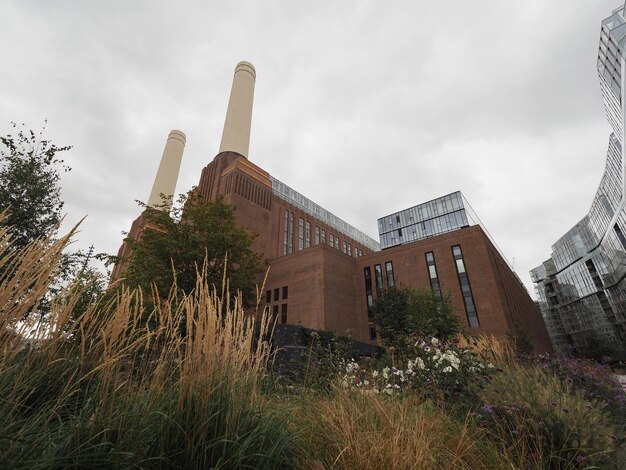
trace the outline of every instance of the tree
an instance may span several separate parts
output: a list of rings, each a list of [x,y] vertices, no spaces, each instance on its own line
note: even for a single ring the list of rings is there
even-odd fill
[[[393,287],[384,291],[381,296],[375,303],[373,310],[373,319],[385,344],[405,350],[410,343],[412,336],[432,336],[442,339],[450,339],[461,331],[458,317],[454,312],[450,299],[446,297],[438,299],[428,290]]]
[[[262,258],[251,249],[254,237],[246,230],[236,225],[233,206],[224,203],[223,199],[207,202],[203,200],[197,191],[193,190],[180,198],[170,215],[169,201],[164,201],[160,208],[155,209],[139,203],[144,208],[145,226],[137,240],[130,237],[125,239],[132,251],[128,260],[117,260],[128,263],[124,278],[124,284],[134,287],[139,286],[149,293],[153,284],[161,297],[167,296],[175,279],[179,290],[188,294],[196,287],[197,271],[201,270],[206,258],[209,281],[220,290],[225,272],[232,292],[242,291],[244,303],[250,306],[256,299],[255,280],[261,269]]]
[[[3,223],[11,227],[14,250],[23,247],[34,240],[44,237],[60,223],[63,204],[60,197],[60,171],[70,171],[69,167],[63,164],[63,160],[58,158],[59,153],[70,150],[71,146],[58,147],[50,141],[42,138],[45,128],[38,134],[30,130],[24,131],[24,123],[20,128],[13,122],[12,125],[18,135],[0,136],[0,211],[9,210],[9,214]]]

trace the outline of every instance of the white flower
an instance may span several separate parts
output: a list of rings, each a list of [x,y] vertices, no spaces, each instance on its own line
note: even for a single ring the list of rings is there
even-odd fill
[[[390,368],[389,367],[385,367],[382,372],[383,378],[388,379],[389,377]]]
[[[416,360],[416,364],[419,369],[425,369],[425,365],[424,361],[420,358],[417,358]]]
[[[431,341],[431,344],[436,346],[437,344],[438,346],[439,342],[437,338],[433,337]]]
[[[452,367],[448,366],[443,369],[441,370],[444,372],[452,372]]]
[[[378,377],[379,374],[378,371],[374,370],[372,374],[373,379],[374,378]]]

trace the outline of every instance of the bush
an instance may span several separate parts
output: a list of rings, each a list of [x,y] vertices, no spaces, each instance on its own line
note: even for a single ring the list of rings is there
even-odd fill
[[[355,387],[371,393],[381,393],[389,395],[411,392],[426,396],[442,404],[453,399],[455,406],[467,402],[472,403],[475,389],[469,385],[482,382],[496,370],[492,364],[481,361],[471,351],[457,347],[453,342],[445,343],[433,337],[427,340],[419,339],[410,347],[407,360],[395,360],[393,347],[389,349],[388,356],[381,361],[371,371],[353,361],[346,363],[341,382],[344,387]]]
[[[620,442],[603,402],[588,399],[581,393],[574,390],[566,383],[536,367],[509,367],[493,377],[490,382],[480,393],[483,403],[482,408],[475,415],[480,426],[484,428],[491,440],[499,445],[516,460],[519,467],[527,466],[545,468],[585,468],[592,464],[604,468],[617,468],[616,452]]]
[[[612,369],[607,365],[602,365],[592,360],[576,358],[553,354],[554,355],[540,355],[536,357],[535,362],[539,367],[568,384],[573,389],[579,391],[589,400],[602,401],[606,403],[607,410],[611,415],[615,423],[626,427],[626,395],[613,373]]]

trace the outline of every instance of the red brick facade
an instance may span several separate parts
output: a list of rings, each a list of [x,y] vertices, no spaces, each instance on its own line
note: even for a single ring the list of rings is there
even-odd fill
[[[383,271],[384,287],[387,287],[385,264],[391,261],[395,285],[431,289],[425,254],[432,251],[442,292],[450,295],[456,311],[467,330],[474,334],[492,334],[501,338],[513,332],[516,325],[526,330],[533,338],[538,352],[551,350],[550,342],[542,319],[536,306],[521,283],[479,226],[473,226],[430,238],[380,251],[374,251],[274,194],[269,174],[237,153],[223,151],[203,169],[198,187],[203,197],[210,201],[222,195],[226,202],[236,206],[236,221],[257,235],[252,247],[267,260],[269,270],[262,304],[278,316],[279,321],[345,334],[349,332],[357,340],[371,342],[365,287],[364,268],[369,267],[373,275],[376,265],[380,265]],[[470,329],[452,248],[456,245],[460,245],[480,327]],[[139,232],[140,217],[133,225],[131,236]],[[300,239],[300,223],[303,223],[303,235]]]

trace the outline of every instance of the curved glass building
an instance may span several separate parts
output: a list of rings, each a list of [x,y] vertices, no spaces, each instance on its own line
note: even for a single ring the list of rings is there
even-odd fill
[[[613,131],[609,137],[605,171],[588,214],[552,245],[552,256],[540,266],[531,271],[531,277],[535,284],[541,311],[555,351],[564,352],[582,352],[586,342],[591,336],[623,348],[626,337],[626,233],[625,168],[622,149],[625,139],[624,119],[626,60],[626,18],[623,6],[614,11],[602,24],[597,66],[607,118]]]

